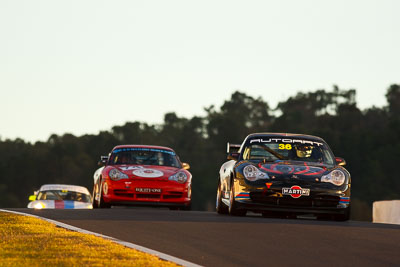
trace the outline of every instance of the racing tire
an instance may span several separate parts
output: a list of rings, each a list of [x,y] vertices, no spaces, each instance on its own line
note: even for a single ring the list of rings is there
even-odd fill
[[[180,210],[187,211],[191,210],[191,202],[189,205],[175,206],[173,206],[169,207],[169,210]]]
[[[105,203],[103,197],[103,183],[101,180],[100,184],[99,193],[99,199],[97,204],[98,208],[111,208],[111,205],[109,203]]]
[[[95,198],[95,197],[97,193],[97,185],[96,183],[93,187],[92,201],[92,205],[93,209],[94,209],[98,208],[98,204]]]
[[[267,218],[271,218],[288,219],[294,219],[298,217],[294,214],[284,212],[276,211],[264,211],[260,214],[262,214],[262,217]]]
[[[237,208],[237,204],[234,198],[235,193],[234,188],[234,184],[233,179],[231,183],[229,202],[230,202],[230,204],[228,208],[229,214],[235,216],[245,216],[247,212],[246,210],[240,209]]]
[[[185,206],[182,207],[182,210],[186,211],[190,211],[191,209],[191,202],[189,205]]]
[[[219,182],[218,184],[216,200],[216,212],[219,214],[227,214],[229,213],[229,209],[222,201],[221,183]]]
[[[344,214],[342,214],[334,215],[333,219],[336,221],[348,221],[350,218],[350,207],[349,207],[345,210]]]

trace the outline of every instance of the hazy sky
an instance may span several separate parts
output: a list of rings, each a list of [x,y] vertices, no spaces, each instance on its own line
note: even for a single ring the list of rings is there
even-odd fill
[[[238,1],[142,0],[116,1],[55,0],[39,1],[0,0],[0,135],[2,140],[20,137],[27,141],[47,140],[51,133],[94,134],[129,121],[161,123],[165,113],[174,111],[182,117],[202,116],[204,107],[212,105],[220,106],[236,89],[255,97],[262,97],[272,107],[301,91],[313,91],[317,89],[332,89],[334,83],[343,89],[357,88],[357,105],[363,109],[374,105],[380,107],[386,104],[385,93],[390,84],[400,83],[400,0],[348,0]]]

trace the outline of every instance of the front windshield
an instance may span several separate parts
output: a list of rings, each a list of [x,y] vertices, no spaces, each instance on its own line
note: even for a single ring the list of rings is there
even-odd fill
[[[112,153],[109,160],[110,165],[145,165],[168,166],[181,168],[181,165],[175,153],[175,152],[168,150],[148,148],[122,148],[120,149],[115,149]]]
[[[90,203],[91,199],[90,195],[84,194],[84,193],[66,190],[48,190],[44,191],[40,191],[38,194],[37,200],[66,200],[84,202]]]
[[[306,140],[294,139],[282,139],[276,138],[274,139],[256,139],[250,140],[243,150],[243,159],[248,160],[256,160],[272,162],[278,160],[292,160],[327,164],[334,165],[334,157],[326,144],[319,142],[315,142]]]

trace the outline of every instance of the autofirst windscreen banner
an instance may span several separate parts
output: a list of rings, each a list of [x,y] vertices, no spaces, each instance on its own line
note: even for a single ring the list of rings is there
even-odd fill
[[[398,224],[400,225],[400,200],[393,200],[389,201],[375,201],[373,204],[373,222],[376,223]]]
[[[167,150],[161,149],[152,148],[148,148],[142,147],[144,148],[138,147],[134,147],[136,148],[121,148],[113,150],[113,153],[125,152],[130,151],[149,152],[157,152],[169,154],[174,156],[176,155],[174,151]]]
[[[307,145],[305,144],[317,146],[321,146],[325,145],[321,142],[306,140],[302,139],[282,138],[255,138],[249,140],[249,144],[257,143],[261,143],[265,144],[272,143],[292,144],[302,144]]]

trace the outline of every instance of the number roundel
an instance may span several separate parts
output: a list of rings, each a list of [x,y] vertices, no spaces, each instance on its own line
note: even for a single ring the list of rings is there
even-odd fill
[[[279,149],[282,150],[291,150],[292,149],[292,145],[290,144],[285,144],[287,145],[283,144],[279,144]]]

